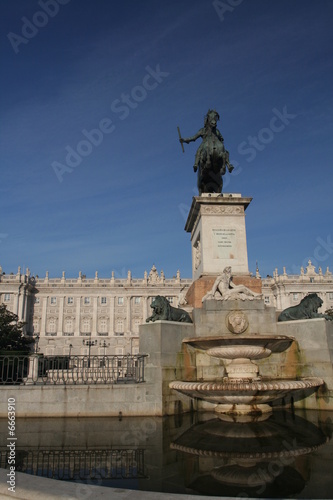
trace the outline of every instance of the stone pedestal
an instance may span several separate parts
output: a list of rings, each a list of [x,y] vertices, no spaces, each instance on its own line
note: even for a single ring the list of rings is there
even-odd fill
[[[204,194],[198,197],[194,197],[185,227],[186,231],[191,233],[192,253],[192,271],[193,281],[203,276],[215,276],[222,273],[226,266],[231,266],[233,275],[249,275],[245,223],[245,211],[253,198],[244,198],[239,194]]]
[[[240,336],[245,335],[277,335],[277,325],[275,308],[265,306],[264,302],[261,298],[260,300],[229,300],[225,301],[209,300],[204,301],[201,308],[195,308],[192,314],[195,327],[195,335],[199,337],[228,335],[235,333]]]

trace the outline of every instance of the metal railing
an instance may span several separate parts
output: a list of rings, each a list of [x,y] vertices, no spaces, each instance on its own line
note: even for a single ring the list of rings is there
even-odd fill
[[[144,382],[144,362],[146,355],[137,354],[139,355],[114,355],[96,356],[92,355],[66,356],[20,355],[10,355],[0,356],[0,384],[5,385],[29,385],[33,384],[37,385],[56,384],[97,384],[140,383]]]

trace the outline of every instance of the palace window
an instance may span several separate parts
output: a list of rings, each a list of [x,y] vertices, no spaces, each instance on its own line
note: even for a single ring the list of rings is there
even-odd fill
[[[74,323],[72,318],[66,318],[64,324],[64,331],[66,334],[73,333],[74,331]]]
[[[33,322],[33,332],[36,334],[40,332],[40,323],[39,319],[35,319]]]
[[[124,335],[124,321],[122,320],[117,320],[116,325],[115,331],[115,335],[122,336]]]
[[[69,304],[73,304],[74,302],[74,301],[73,297],[68,297],[67,300],[68,305]]]
[[[118,297],[118,305],[123,305],[124,303],[124,297]]]
[[[107,329],[108,325],[107,319],[104,318],[99,320],[99,327],[98,329],[99,333],[107,333]]]
[[[34,297],[34,303],[36,304],[40,304],[40,297]]]
[[[139,333],[139,325],[143,323],[142,322],[140,319],[135,319],[133,323],[133,333]]]
[[[50,303],[53,305],[55,305],[57,302],[57,298],[55,297],[51,297],[50,299]]]
[[[82,332],[86,334],[91,332],[91,322],[89,318],[84,318],[82,322]]]
[[[11,299],[10,294],[6,293],[5,295],[4,293],[4,302],[10,302],[10,297]]]
[[[104,305],[107,303],[107,298],[105,297],[101,297],[101,304],[105,304]]]
[[[292,296],[293,301],[297,301],[299,296],[299,294],[297,293],[293,293]]]
[[[329,300],[333,300],[333,292],[329,292],[328,294],[328,298]]]
[[[166,297],[170,304],[173,304],[174,297],[169,296],[167,297]]]
[[[134,303],[138,305],[139,304],[141,303],[141,297],[135,297],[134,299]]]
[[[264,298],[264,302],[265,304],[269,304],[270,302],[270,297],[269,296],[265,296]]]
[[[51,335],[56,333],[56,318],[51,318],[48,320],[47,329],[47,334],[49,334]]]
[[[90,304],[90,297],[84,297],[84,304]]]

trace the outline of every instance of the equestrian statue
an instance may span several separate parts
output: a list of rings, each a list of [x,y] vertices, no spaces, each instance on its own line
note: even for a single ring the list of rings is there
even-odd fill
[[[220,118],[216,110],[208,110],[204,122],[204,127],[199,130],[196,134],[188,138],[182,138],[178,126],[179,139],[184,153],[184,148],[183,143],[187,144],[196,140],[201,137],[202,141],[195,155],[194,172],[198,172],[198,184],[199,196],[203,193],[221,193],[223,185],[223,176],[226,172],[226,167],[230,173],[234,168],[229,159],[229,153],[224,146],[224,140],[220,132],[217,128],[217,122]]]

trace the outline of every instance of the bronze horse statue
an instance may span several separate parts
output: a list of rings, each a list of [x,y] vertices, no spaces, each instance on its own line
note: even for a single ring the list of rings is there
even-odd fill
[[[204,125],[194,136],[187,138],[180,138],[180,144],[193,142],[200,137],[203,139],[201,144],[196,152],[194,168],[194,172],[198,171],[198,184],[199,196],[203,193],[221,193],[223,185],[223,176],[226,172],[226,167],[230,173],[234,168],[229,161],[229,154],[224,145],[224,141],[220,132],[217,128],[217,122],[220,118],[218,113],[214,110],[209,110],[205,116]]]

